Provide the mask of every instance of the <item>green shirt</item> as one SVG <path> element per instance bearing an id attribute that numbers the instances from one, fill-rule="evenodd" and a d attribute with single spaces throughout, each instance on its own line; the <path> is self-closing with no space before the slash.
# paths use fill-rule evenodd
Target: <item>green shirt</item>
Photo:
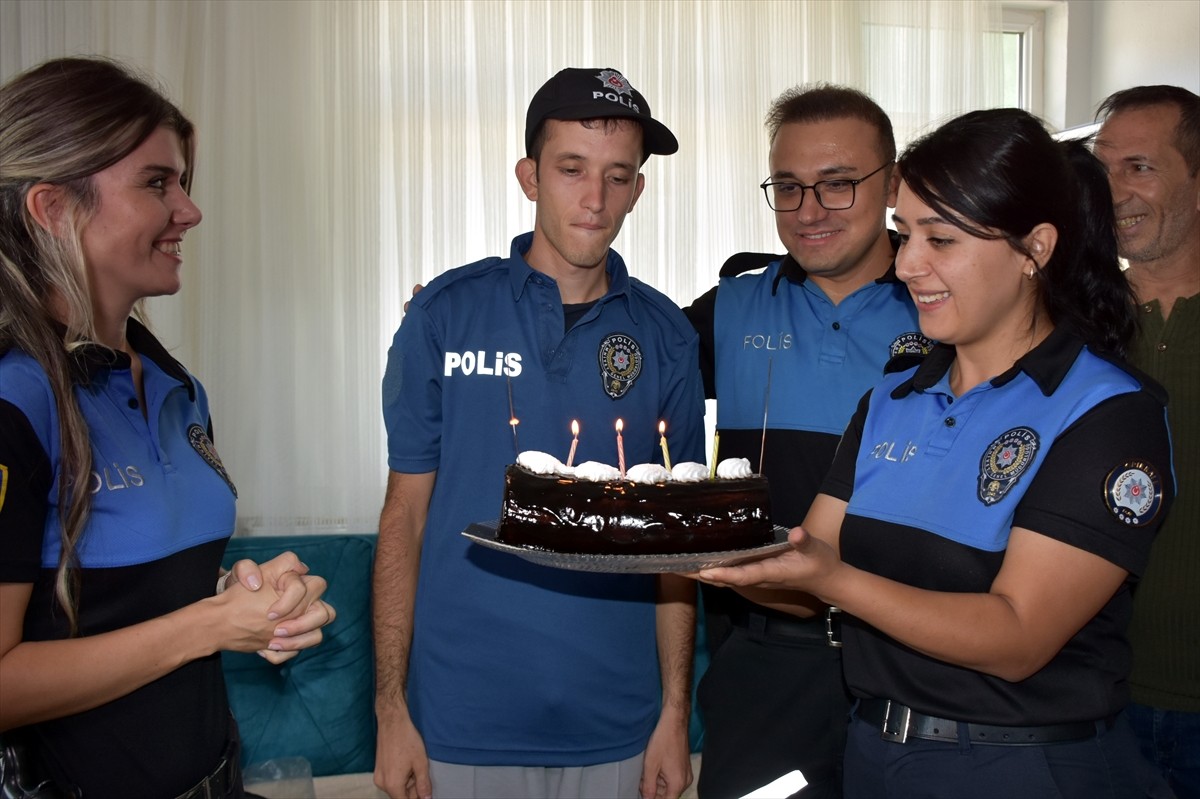
<path id="1" fill-rule="evenodd" d="M 1133 700 L 1140 704 L 1179 711 L 1200 712 L 1200 295 L 1177 300 L 1168 319 L 1164 321 L 1157 299 L 1141 306 L 1141 332 L 1130 349 L 1130 361 L 1162 384 L 1169 393 L 1168 415 L 1178 493 L 1153 547 L 1149 566 L 1135 594 L 1134 613 L 1129 632 L 1135 660 L 1130 680 Z"/>

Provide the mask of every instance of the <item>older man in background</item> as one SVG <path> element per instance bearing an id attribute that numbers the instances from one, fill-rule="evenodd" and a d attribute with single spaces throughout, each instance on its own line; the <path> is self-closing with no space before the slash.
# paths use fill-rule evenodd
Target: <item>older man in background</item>
<path id="1" fill-rule="evenodd" d="M 1112 190 L 1121 254 L 1129 263 L 1127 274 L 1142 308 L 1141 331 L 1130 353 L 1131 361 L 1164 385 L 1169 393 L 1168 417 L 1173 443 L 1178 495 L 1153 547 L 1150 564 L 1136 592 L 1130 635 L 1134 655 L 1129 716 L 1147 757 L 1160 769 L 1179 797 L 1200 797 L 1200 295 L 1200 97 L 1182 87 L 1142 86 L 1116 92 L 1102 103 L 1096 117 L 1102 121 L 1094 151 L 1107 168 Z"/>

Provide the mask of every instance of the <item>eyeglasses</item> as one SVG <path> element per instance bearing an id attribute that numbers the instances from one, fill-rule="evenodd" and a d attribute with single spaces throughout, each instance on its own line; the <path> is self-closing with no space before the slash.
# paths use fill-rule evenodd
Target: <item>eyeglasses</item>
<path id="1" fill-rule="evenodd" d="M 859 179 L 837 179 L 825 180 L 809 185 L 791 181 L 765 181 L 760 186 L 770 207 L 776 212 L 789 212 L 798 210 L 803 203 L 806 190 L 811 189 L 820 205 L 827 210 L 843 210 L 851 208 L 855 202 L 856 186 L 894 163 L 890 161 Z"/>

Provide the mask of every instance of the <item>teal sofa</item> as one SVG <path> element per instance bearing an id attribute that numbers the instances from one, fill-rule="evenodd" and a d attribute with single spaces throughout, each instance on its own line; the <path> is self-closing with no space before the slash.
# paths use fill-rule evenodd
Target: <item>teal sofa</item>
<path id="1" fill-rule="evenodd" d="M 376 535 L 300 535 L 292 536 L 236 537 L 229 541 L 223 563 L 226 568 L 243 557 L 262 562 L 286 550 L 293 551 L 310 570 L 329 581 L 325 597 L 337 610 L 337 620 L 326 628 L 323 643 L 276 667 L 255 654 L 222 652 L 224 673 L 230 702 L 242 736 L 244 766 L 278 758 L 301 757 L 308 759 L 314 776 L 374 771 L 375 752 L 374 669 L 370 606 L 371 573 Z"/>

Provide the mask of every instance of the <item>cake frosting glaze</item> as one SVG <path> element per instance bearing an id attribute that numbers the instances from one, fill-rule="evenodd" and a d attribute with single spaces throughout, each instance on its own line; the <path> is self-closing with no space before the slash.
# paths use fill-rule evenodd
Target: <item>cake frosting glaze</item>
<path id="1" fill-rule="evenodd" d="M 500 542 L 558 552 L 588 554 L 678 554 L 742 550 L 774 542 L 766 478 L 754 474 L 746 459 L 729 459 L 718 464 L 716 479 L 709 479 L 709 468 L 699 463 L 679 463 L 669 472 L 659 464 L 638 464 L 628 469 L 623 480 L 615 467 L 590 461 L 571 468 L 546 453 L 524 452 L 506 469 L 504 499 L 496 537 Z"/>

